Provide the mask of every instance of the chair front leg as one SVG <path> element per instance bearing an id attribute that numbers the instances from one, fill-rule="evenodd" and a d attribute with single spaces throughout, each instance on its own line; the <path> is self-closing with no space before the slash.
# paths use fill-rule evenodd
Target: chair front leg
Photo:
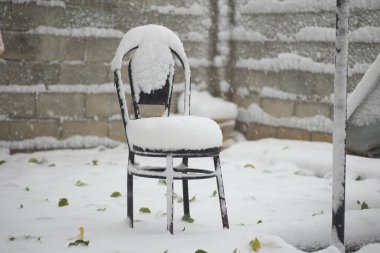
<path id="1" fill-rule="evenodd" d="M 173 160 L 172 156 L 167 156 L 166 159 L 166 170 L 167 190 L 167 229 L 172 235 L 173 233 L 173 199 L 174 191 L 173 193 L 174 188 L 173 179 Z"/>
<path id="2" fill-rule="evenodd" d="M 190 217 L 189 197 L 188 181 L 187 179 L 183 179 L 182 181 L 183 195 L 183 201 L 184 215 L 189 215 Z M 183 162 L 182 160 L 183 166 L 188 167 L 188 158 L 183 158 Z M 185 175 L 185 172 L 184 173 Z"/>
<path id="3" fill-rule="evenodd" d="M 228 229 L 229 227 L 228 217 L 227 212 L 226 203 L 224 191 L 222 175 L 221 169 L 220 160 L 219 156 L 216 156 L 212 159 L 214 159 L 214 163 L 216 174 L 216 178 L 218 190 L 220 206 L 222 219 L 223 227 Z"/>
<path id="4" fill-rule="evenodd" d="M 130 166 L 133 166 L 134 164 L 134 154 L 130 152 L 129 155 L 128 161 L 127 178 L 127 213 L 129 225 L 132 229 L 133 227 L 133 176 L 131 172 L 130 174 Z"/>

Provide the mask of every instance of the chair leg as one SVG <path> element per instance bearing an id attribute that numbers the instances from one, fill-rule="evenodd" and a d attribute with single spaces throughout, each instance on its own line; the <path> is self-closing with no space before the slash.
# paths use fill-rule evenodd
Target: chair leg
<path id="1" fill-rule="evenodd" d="M 172 235 L 173 233 L 173 194 L 174 196 L 173 188 L 174 184 L 173 183 L 173 160 L 172 156 L 167 156 L 166 159 L 166 169 L 167 189 L 167 229 Z"/>
<path id="2" fill-rule="evenodd" d="M 229 227 L 228 217 L 227 212 L 226 203 L 224 191 L 222 175 L 221 169 L 220 160 L 219 156 L 215 156 L 214 158 L 213 156 L 216 174 L 216 178 L 218 190 L 220 206 L 222 219 L 223 227 L 228 229 Z"/>
<path id="3" fill-rule="evenodd" d="M 133 228 L 133 176 L 129 171 L 129 167 L 133 165 L 134 163 L 134 155 L 133 153 L 129 153 L 128 169 L 127 182 L 127 213 L 129 224 L 130 227 Z"/>
<path id="4" fill-rule="evenodd" d="M 182 180 L 183 192 L 183 201 L 184 215 L 190 215 L 189 197 L 188 182 L 187 178 Z M 184 166 L 188 167 L 188 158 L 183 158 L 183 160 L 182 162 Z"/>

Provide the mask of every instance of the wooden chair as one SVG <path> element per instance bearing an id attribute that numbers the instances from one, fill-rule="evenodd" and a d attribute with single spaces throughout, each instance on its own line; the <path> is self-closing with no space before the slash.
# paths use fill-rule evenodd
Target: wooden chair
<path id="1" fill-rule="evenodd" d="M 201 117 L 190 116 L 190 70 L 187 58 L 182 44 L 177 36 L 170 30 L 162 26 L 154 25 L 148 25 L 131 29 L 122 39 L 112 62 L 112 69 L 114 73 L 114 80 L 116 88 L 129 149 L 127 184 L 127 210 L 130 227 L 133 227 L 133 176 L 163 179 L 167 179 L 167 228 L 173 235 L 173 180 L 181 180 L 183 187 L 183 199 L 184 215 L 190 215 L 188 180 L 203 179 L 216 177 L 218 189 L 223 228 L 229 228 L 219 155 L 222 142 L 222 134 L 218 125 L 210 119 Z M 184 115 L 169 117 L 173 86 L 175 64 L 173 55 L 178 58 L 185 72 L 185 88 Z M 134 112 L 134 119 L 129 118 L 127 106 L 121 76 L 122 59 L 132 51 L 128 67 L 128 72 Z M 160 105 L 165 107 L 165 114 L 161 117 L 142 118 L 140 114 L 140 105 Z M 215 170 L 207 170 L 188 167 L 189 158 L 198 158 L 201 157 L 209 157 L 213 159 Z M 135 162 L 135 156 L 154 157 L 161 157 L 166 158 L 166 167 L 153 166 L 138 166 Z M 181 158 L 182 162 L 179 166 L 173 167 L 173 158 Z M 162 83 L 158 85 L 155 79 L 159 79 Z"/>

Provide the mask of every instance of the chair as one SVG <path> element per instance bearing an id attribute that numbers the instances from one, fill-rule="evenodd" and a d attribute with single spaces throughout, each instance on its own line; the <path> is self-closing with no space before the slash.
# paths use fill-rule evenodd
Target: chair
<path id="1" fill-rule="evenodd" d="M 190 116 L 190 70 L 187 58 L 182 44 L 178 37 L 168 28 L 157 25 L 147 25 L 134 28 L 127 32 L 122 39 L 118 47 L 112 63 L 112 69 L 114 73 L 114 80 L 119 102 L 129 150 L 127 178 L 127 213 L 130 227 L 133 227 L 133 176 L 163 179 L 167 179 L 167 229 L 173 235 L 173 180 L 181 180 L 183 187 L 183 201 L 184 215 L 190 215 L 188 180 L 203 179 L 216 177 L 222 219 L 223 229 L 229 227 L 219 154 L 222 142 L 222 134 L 218 125 L 209 118 Z M 178 58 L 185 72 L 185 86 L 184 115 L 169 117 L 173 86 L 175 64 L 173 55 Z M 128 72 L 134 112 L 134 119 L 129 118 L 127 106 L 121 76 L 122 59 L 132 51 L 128 67 Z M 160 105 L 165 107 L 165 114 L 161 117 L 142 118 L 140 114 L 140 105 Z M 213 171 L 188 167 L 189 158 L 198 158 L 200 157 L 209 157 L 213 159 L 215 170 Z M 166 158 L 166 167 L 153 166 L 138 166 L 135 162 L 135 156 L 156 157 Z M 177 166 L 173 167 L 173 158 L 180 158 L 182 162 Z"/>

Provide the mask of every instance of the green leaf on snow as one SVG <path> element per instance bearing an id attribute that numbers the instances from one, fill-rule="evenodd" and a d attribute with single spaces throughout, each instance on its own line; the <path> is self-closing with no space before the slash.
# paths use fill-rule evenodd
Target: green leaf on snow
<path id="1" fill-rule="evenodd" d="M 369 209 L 369 206 L 368 205 L 364 200 L 361 205 L 361 210 L 365 209 Z"/>
<path id="2" fill-rule="evenodd" d="M 78 240 L 77 240 L 74 242 L 69 243 L 68 247 L 75 246 L 88 246 L 90 241 Z"/>
<path id="3" fill-rule="evenodd" d="M 121 193 L 117 191 L 114 192 L 109 196 L 113 198 L 121 197 Z"/>
<path id="4" fill-rule="evenodd" d="M 312 216 L 316 216 L 319 215 L 324 214 L 324 212 L 322 209 L 321 211 L 317 213 L 313 213 Z"/>
<path id="5" fill-rule="evenodd" d="M 41 160 L 39 160 L 35 158 L 30 158 L 28 161 L 30 163 L 41 164 L 44 162 Z"/>
<path id="6" fill-rule="evenodd" d="M 189 215 L 185 215 L 182 217 L 182 221 L 188 222 L 189 223 L 193 223 L 195 220 Z"/>
<path id="7" fill-rule="evenodd" d="M 256 167 L 252 164 L 248 163 L 249 164 L 246 164 L 245 163 L 244 168 L 250 168 L 254 169 Z"/>
<path id="8" fill-rule="evenodd" d="M 167 183 L 166 179 L 159 179 L 158 183 L 163 185 L 167 185 Z"/>
<path id="9" fill-rule="evenodd" d="M 141 207 L 139 211 L 141 213 L 146 213 L 144 214 L 151 213 L 151 210 L 149 208 L 145 207 Z"/>
<path id="10" fill-rule="evenodd" d="M 69 203 L 67 198 L 61 198 L 58 203 L 58 206 L 61 207 L 69 205 Z"/>
<path id="11" fill-rule="evenodd" d="M 355 179 L 355 181 L 362 181 L 363 179 L 359 174 Z"/>
<path id="12" fill-rule="evenodd" d="M 89 185 L 88 184 L 80 180 L 77 180 L 75 184 L 75 186 L 82 187 Z"/>

